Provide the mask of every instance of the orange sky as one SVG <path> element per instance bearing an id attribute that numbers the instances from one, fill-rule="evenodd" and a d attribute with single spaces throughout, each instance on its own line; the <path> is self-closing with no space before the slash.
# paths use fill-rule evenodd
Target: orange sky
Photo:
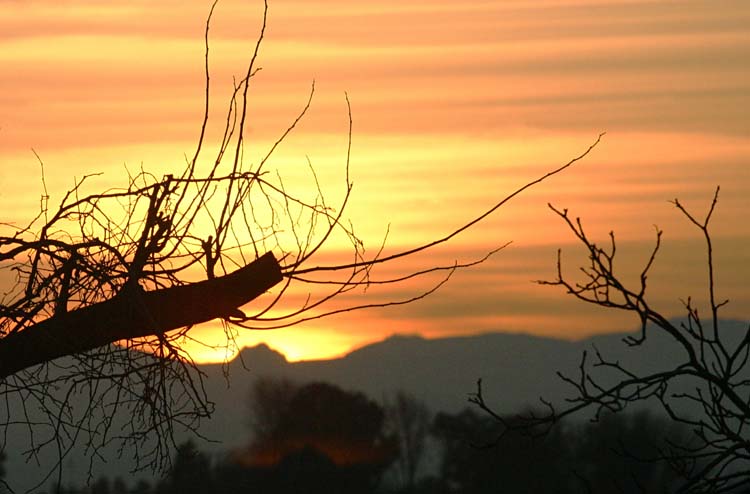
<path id="1" fill-rule="evenodd" d="M 603 239 L 611 228 L 618 232 L 623 255 L 640 262 L 656 223 L 665 230 L 664 249 L 652 276 L 655 301 L 671 316 L 679 313 L 679 298 L 704 296 L 700 237 L 666 200 L 678 197 L 697 212 L 704 211 L 717 184 L 723 189 L 713 226 L 717 241 L 720 295 L 733 299 L 724 314 L 747 318 L 750 226 L 747 218 L 750 177 L 750 63 L 750 7 L 745 0 L 716 2 L 444 0 L 312 1 L 270 0 L 269 25 L 252 91 L 249 154 L 259 156 L 302 108 L 313 78 L 317 89 L 310 115 L 273 161 L 283 174 L 293 177 L 309 155 L 332 198 L 340 191 L 347 125 L 345 90 L 351 99 L 354 119 L 352 175 L 355 186 L 349 217 L 372 250 L 376 248 L 390 222 L 390 250 L 419 244 L 454 229 L 506 193 L 585 150 L 602 130 L 608 135 L 585 161 L 528 193 L 449 246 L 413 261 L 413 266 L 472 259 L 511 239 L 513 245 L 479 268 L 461 273 L 433 297 L 410 306 L 350 314 L 274 332 L 237 334 L 239 346 L 265 341 L 293 359 L 330 357 L 399 331 L 434 336 L 505 330 L 574 338 L 603 331 L 635 327 L 633 318 L 585 307 L 553 288 L 536 286 L 530 281 L 554 276 L 556 248 L 573 240 L 546 207 L 548 201 L 583 217 L 590 233 Z M 104 172 L 91 186 L 101 188 L 124 184 L 126 168 L 143 167 L 157 174 L 178 170 L 195 147 L 202 109 L 203 31 L 209 1 L 122 2 L 5 0 L 0 7 L 0 221 L 22 221 L 36 213 L 41 190 L 40 171 L 31 147 L 43 158 L 48 189 L 57 198 L 85 173 Z M 217 7 L 211 30 L 213 100 L 221 112 L 233 77 L 241 75 L 259 29 L 262 2 L 223 0 Z M 414 294 L 421 286 L 408 285 L 394 292 L 371 292 L 345 301 L 376 301 L 384 297 Z M 192 335 L 213 345 L 224 337 L 214 324 L 195 329 Z M 199 359 L 223 358 L 225 351 L 191 347 Z M 578 259 L 575 248 L 568 248 L 571 269 Z M 325 259 L 342 255 L 333 244 Z"/>

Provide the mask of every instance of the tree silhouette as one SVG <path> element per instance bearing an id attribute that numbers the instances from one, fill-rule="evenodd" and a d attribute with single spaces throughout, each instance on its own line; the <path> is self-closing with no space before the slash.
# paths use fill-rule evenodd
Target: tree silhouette
<path id="1" fill-rule="evenodd" d="M 8 486 L 5 479 L 7 473 L 5 464 L 7 457 L 4 451 L 0 450 L 0 493 L 8 491 Z"/>
<path id="2" fill-rule="evenodd" d="M 385 436 L 385 411 L 362 393 L 345 391 L 333 385 L 325 383 L 311 383 L 296 388 L 285 407 L 277 409 L 273 427 L 263 435 L 257 436 L 251 449 L 252 462 L 274 464 L 289 452 L 309 446 L 318 450 L 330 457 L 335 463 L 344 465 L 364 462 L 389 463 L 394 449 L 393 439 Z"/>
<path id="3" fill-rule="evenodd" d="M 399 448 L 399 455 L 396 461 L 397 470 L 400 480 L 405 492 L 410 492 L 414 490 L 418 471 L 424 458 L 424 454 L 431 422 L 431 413 L 425 404 L 414 397 L 402 391 L 398 391 L 392 399 L 386 402 L 386 413 L 388 426 L 398 442 Z"/>
<path id="4" fill-rule="evenodd" d="M 111 494 L 112 491 L 110 485 L 109 479 L 105 478 L 101 478 L 91 484 L 90 489 L 91 494 Z"/>
<path id="5" fill-rule="evenodd" d="M 690 432 L 686 426 L 643 412 L 631 414 L 603 414 L 599 421 L 578 423 L 567 422 L 551 430 L 543 430 L 544 424 L 536 424 L 541 430 L 528 429 L 526 419 L 533 411 L 501 416 L 502 421 L 470 409 L 457 414 L 438 413 L 432 430 L 443 450 L 439 487 L 431 492 L 492 493 L 502 484 L 503 491 L 530 493 L 597 493 L 614 492 L 628 494 L 670 492 L 678 479 L 677 473 L 664 463 L 647 461 L 667 441 L 679 441 Z M 503 434 L 503 440 L 496 444 L 487 444 L 487 438 Z"/>
<path id="6" fill-rule="evenodd" d="M 213 408 L 202 386 L 202 376 L 182 345 L 194 325 L 214 319 L 222 320 L 229 341 L 237 328 L 266 329 L 285 327 L 349 310 L 409 303 L 428 295 L 444 283 L 455 270 L 479 264 L 503 246 L 471 262 L 427 266 L 392 278 L 378 278 L 376 268 L 445 243 L 494 212 L 521 192 L 572 165 L 588 153 L 600 139 L 577 158 L 524 185 L 449 234 L 416 247 L 385 256 L 382 248 L 369 254 L 344 215 L 352 193 L 349 168 L 352 128 L 351 109 L 348 114 L 349 142 L 342 159 L 341 199 L 335 206 L 328 201 L 311 165 L 308 184 L 299 189 L 290 188 L 279 173 L 273 174 L 269 160 L 308 111 L 315 87 L 291 124 L 253 165 L 245 156 L 249 88 L 259 69 L 257 61 L 266 26 L 268 6 L 265 2 L 261 30 L 243 76 L 235 82 L 224 120 L 218 122 L 219 138 L 209 156 L 205 143 L 210 123 L 209 14 L 205 32 L 205 108 L 196 147 L 181 172 L 160 177 L 143 170 L 129 176 L 125 187 L 92 194 L 87 191 L 91 176 L 82 177 L 53 209 L 45 189 L 38 216 L 24 226 L 6 225 L 0 237 L 0 268 L 15 284 L 0 301 L 0 391 L 7 404 L 0 413 L 0 426 L 26 431 L 29 458 L 48 448 L 57 453 L 58 478 L 63 460 L 77 441 L 94 457 L 110 443 L 132 450 L 139 467 L 165 468 L 176 443 L 175 430 L 194 430 Z M 341 305 L 340 296 L 357 288 L 406 282 L 425 275 L 443 272 L 445 279 L 403 299 L 357 305 Z M 319 261 L 321 252 L 336 239 L 345 239 L 352 248 L 346 262 L 326 264 Z M 128 421 L 117 422 L 124 413 Z"/>
<path id="7" fill-rule="evenodd" d="M 249 425 L 253 435 L 253 441 L 258 442 L 271 441 L 279 426 L 280 414 L 289 409 L 291 400 L 298 390 L 300 385 L 286 379 L 262 377 L 254 381 L 249 398 Z"/>
<path id="8" fill-rule="evenodd" d="M 502 491 L 510 492 L 541 493 L 553 492 L 560 493 L 573 492 L 568 488 L 571 481 L 568 463 L 572 455 L 570 438 L 565 436 L 562 429 L 558 429 L 542 438 L 537 438 L 515 431 L 506 434 L 501 447 L 489 448 L 483 447 L 487 439 L 500 433 L 501 425 L 490 417 L 467 409 L 457 414 L 438 413 L 433 424 L 433 432 L 442 446 L 440 477 L 444 491 L 477 494 L 498 492 L 498 486 L 502 484 Z M 503 417 L 511 423 L 516 419 L 512 417 Z"/>
<path id="9" fill-rule="evenodd" d="M 673 492 L 679 485 L 679 474 L 665 462 L 646 461 L 659 453 L 659 449 L 670 443 L 683 443 L 690 430 L 683 424 L 674 422 L 665 417 L 657 417 L 645 410 L 630 414 L 618 413 L 604 413 L 598 421 L 585 423 L 569 428 L 574 459 L 570 464 L 578 482 L 584 492 L 619 492 L 635 494 L 645 492 Z"/>
<path id="10" fill-rule="evenodd" d="M 151 494 L 152 490 L 151 486 L 148 481 L 144 480 L 138 480 L 135 485 L 130 494 Z"/>
<path id="11" fill-rule="evenodd" d="M 266 380 L 260 385 L 266 392 L 254 394 L 256 401 L 272 397 L 272 405 L 278 405 L 272 418 L 268 416 L 248 449 L 237 453 L 234 461 L 255 472 L 249 482 L 254 489 L 276 492 L 372 492 L 377 485 L 384 470 L 393 462 L 398 452 L 397 440 L 387 430 L 384 409 L 360 392 L 348 392 L 328 383 L 312 383 L 292 388 L 283 380 L 276 381 L 280 391 L 290 390 L 291 394 L 281 405 L 275 397 L 279 394 L 267 392 L 273 381 Z M 251 411 L 258 409 L 273 409 L 264 405 L 251 407 Z"/>
<path id="12" fill-rule="evenodd" d="M 212 492 L 213 488 L 212 471 L 209 459 L 206 454 L 198 450 L 193 441 L 188 441 L 178 446 L 172 466 L 167 476 L 158 488 L 158 494 L 202 494 Z"/>
<path id="13" fill-rule="evenodd" d="M 580 364 L 578 377 L 560 375 L 576 392 L 564 408 L 558 409 L 549 402 L 547 412 L 527 416 L 521 424 L 510 424 L 496 414 L 484 399 L 481 381 L 471 400 L 505 426 L 504 431 L 550 427 L 565 417 L 592 413 L 597 417 L 643 402 L 656 403 L 670 420 L 688 427 L 692 433 L 681 441 L 668 442 L 640 460 L 660 461 L 674 469 L 684 480 L 675 491 L 689 493 L 710 493 L 733 492 L 750 481 L 750 437 L 747 432 L 750 422 L 750 365 L 750 327 L 743 331 L 733 331 L 721 323 L 719 311 L 729 301 L 719 299 L 715 285 L 713 244 L 709 224 L 718 201 L 718 187 L 705 217 L 699 220 L 676 199 L 672 203 L 702 235 L 706 244 L 707 296 L 707 311 L 700 311 L 689 296 L 683 301 L 687 316 L 680 322 L 673 322 L 651 305 L 647 296 L 647 281 L 661 244 L 662 231 L 657 229 L 655 245 L 634 287 L 627 283 L 615 266 L 616 243 L 614 233 L 610 233 L 608 245 L 600 246 L 587 235 L 579 218 L 572 220 L 567 211 L 550 207 L 568 226 L 588 253 L 588 266 L 581 269 L 583 280 L 574 282 L 564 273 L 559 252 L 557 280 L 539 282 L 561 287 L 578 299 L 597 306 L 633 312 L 641 322 L 640 335 L 626 337 L 623 342 L 637 350 L 650 340 L 658 338 L 669 342 L 670 355 L 679 356 L 679 363 L 675 365 L 653 362 L 657 370 L 639 370 L 604 355 L 596 348 L 593 358 L 585 351 Z"/>

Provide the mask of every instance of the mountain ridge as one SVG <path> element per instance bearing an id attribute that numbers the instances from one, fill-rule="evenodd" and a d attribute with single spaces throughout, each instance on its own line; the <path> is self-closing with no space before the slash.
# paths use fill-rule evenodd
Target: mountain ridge
<path id="1" fill-rule="evenodd" d="M 596 347 L 605 355 L 632 366 L 639 371 L 673 366 L 679 357 L 665 338 L 653 331 L 648 340 L 640 347 L 630 348 L 621 340 L 635 332 L 608 333 L 576 341 L 517 333 L 498 332 L 430 339 L 417 335 L 392 335 L 381 341 L 364 346 L 336 359 L 289 362 L 284 355 L 265 344 L 245 348 L 229 363 L 199 365 L 209 399 L 216 403 L 212 419 L 202 421 L 198 431 L 201 436 L 217 442 L 198 442 L 198 447 L 215 456 L 246 445 L 250 441 L 249 418 L 249 397 L 254 382 L 263 376 L 300 382 L 323 381 L 351 391 L 360 391 L 381 403 L 398 391 L 403 391 L 422 401 L 434 412 L 456 413 L 470 405 L 467 399 L 476 389 L 477 379 L 482 378 L 487 401 L 501 413 L 512 413 L 528 407 L 541 406 L 540 397 L 558 403 L 575 392 L 556 375 L 560 371 L 575 376 L 584 351 Z M 39 468 L 22 462 L 18 455 L 8 454 L 8 480 L 16 490 L 23 491 L 24 480 L 35 478 Z M 123 475 L 131 468 L 126 459 L 118 460 L 115 450 L 104 452 L 107 462 L 95 462 L 94 477 Z M 65 466 L 71 482 L 85 482 L 88 462 L 79 451 L 70 456 Z M 724 328 L 745 329 L 745 324 L 735 321 L 721 321 Z M 10 439 L 5 448 L 6 453 L 24 450 Z M 178 439 L 191 437 L 184 433 Z"/>

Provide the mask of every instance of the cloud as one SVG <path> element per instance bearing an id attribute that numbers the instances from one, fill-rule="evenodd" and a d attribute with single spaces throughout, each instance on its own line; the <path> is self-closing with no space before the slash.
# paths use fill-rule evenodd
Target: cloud
<path id="1" fill-rule="evenodd" d="M 665 201 L 678 196 L 703 210 L 715 184 L 724 187 L 715 225 L 717 240 L 740 253 L 749 234 L 746 224 L 750 122 L 745 114 L 750 98 L 748 11 L 743 0 L 721 2 L 581 1 L 524 1 L 480 2 L 421 0 L 398 2 L 319 1 L 270 0 L 269 25 L 260 60 L 263 69 L 252 82 L 247 162 L 262 154 L 302 107 L 313 78 L 317 91 L 309 117 L 272 162 L 291 183 L 306 188 L 310 177 L 298 176 L 309 155 L 332 202 L 340 196 L 348 117 L 343 93 L 351 98 L 354 120 L 352 171 L 355 187 L 349 215 L 361 235 L 374 250 L 391 222 L 391 250 L 415 245 L 452 231 L 510 191 L 582 152 L 602 130 L 609 134 L 591 156 L 566 173 L 527 192 L 486 223 L 434 257 L 420 259 L 421 266 L 473 257 L 509 240 L 517 242 L 493 262 L 461 275 L 434 297 L 411 306 L 333 321 L 316 332 L 352 331 L 351 342 L 411 328 L 427 334 L 510 327 L 547 332 L 593 320 L 606 326 L 605 316 L 575 310 L 564 297 L 541 291 L 529 282 L 553 268 L 555 246 L 569 242 L 569 234 L 546 208 L 547 201 L 584 217 L 588 229 L 604 238 L 614 228 L 627 245 L 652 239 L 655 222 L 672 238 L 688 238 L 693 233 Z M 38 207 L 39 169 L 30 147 L 41 153 L 53 198 L 68 189 L 74 176 L 105 171 L 104 185 L 118 185 L 124 166 L 143 166 L 158 175 L 184 167 L 184 153 L 193 151 L 203 109 L 203 33 L 208 7 L 205 2 L 112 2 L 43 0 L 34 2 L 5 2 L 0 20 L 0 199 L 7 222 L 32 217 Z M 211 30 L 211 95 L 219 127 L 223 119 L 234 78 L 243 73 L 260 27 L 261 5 L 228 0 L 218 4 Z M 733 298 L 744 300 L 738 283 L 749 264 L 740 258 L 725 274 Z M 675 267 L 660 297 L 667 297 L 687 282 Z M 421 287 L 379 294 L 396 297 L 413 295 Z M 334 243 L 332 257 L 321 256 L 321 262 L 340 259 L 342 245 Z M 698 277 L 699 257 L 686 272 Z"/>

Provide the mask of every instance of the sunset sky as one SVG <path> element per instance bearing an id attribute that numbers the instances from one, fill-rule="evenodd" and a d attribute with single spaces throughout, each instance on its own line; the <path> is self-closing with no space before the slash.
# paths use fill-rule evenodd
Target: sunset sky
<path id="1" fill-rule="evenodd" d="M 272 166 L 292 177 L 309 156 L 331 198 L 341 192 L 348 120 L 345 92 L 350 98 L 354 123 L 351 166 L 354 198 L 347 215 L 370 250 L 376 251 L 390 223 L 387 252 L 412 247 L 449 233 L 515 189 L 580 154 L 604 131 L 603 141 L 581 163 L 529 191 L 445 247 L 393 268 L 404 270 L 475 259 L 510 240 L 514 243 L 479 267 L 457 273 L 437 294 L 411 305 L 346 314 L 273 332 L 239 332 L 239 346 L 267 343 L 293 360 L 333 357 L 395 333 L 417 333 L 430 338 L 505 330 L 574 339 L 602 332 L 636 328 L 634 317 L 585 306 L 553 287 L 537 286 L 532 280 L 554 278 L 558 246 L 570 273 L 585 261 L 562 222 L 547 207 L 548 201 L 582 218 L 591 236 L 604 242 L 614 229 L 626 279 L 646 260 L 656 225 L 664 230 L 663 249 L 651 276 L 652 303 L 670 317 L 680 315 L 680 299 L 705 300 L 705 254 L 700 233 L 668 201 L 678 198 L 699 217 L 705 213 L 717 185 L 722 191 L 713 222 L 719 296 L 731 300 L 723 315 L 748 319 L 750 264 L 750 116 L 750 4 L 746 1 L 466 0 L 269 0 L 268 26 L 260 54 L 261 71 L 251 84 L 248 159 L 261 157 L 304 105 L 313 79 L 317 88 L 309 115 L 278 151 Z M 211 1 L 0 0 L 0 222 L 21 224 L 36 215 L 42 190 L 40 169 L 32 147 L 44 161 L 46 183 L 54 204 L 84 173 L 103 173 L 89 184 L 89 193 L 126 184 L 127 170 L 142 167 L 158 175 L 179 171 L 195 147 L 203 110 L 203 34 Z M 224 110 L 234 75 L 241 78 L 260 29 L 263 1 L 222 0 L 216 8 L 210 31 L 212 91 L 218 117 Z M 346 298 L 350 304 L 413 296 L 439 280 L 427 277 L 418 284 Z M 192 335 L 212 346 L 225 337 L 218 323 L 194 328 Z M 198 360 L 221 360 L 226 351 L 192 346 Z M 323 258 L 349 260 L 343 246 L 332 242 Z"/>

